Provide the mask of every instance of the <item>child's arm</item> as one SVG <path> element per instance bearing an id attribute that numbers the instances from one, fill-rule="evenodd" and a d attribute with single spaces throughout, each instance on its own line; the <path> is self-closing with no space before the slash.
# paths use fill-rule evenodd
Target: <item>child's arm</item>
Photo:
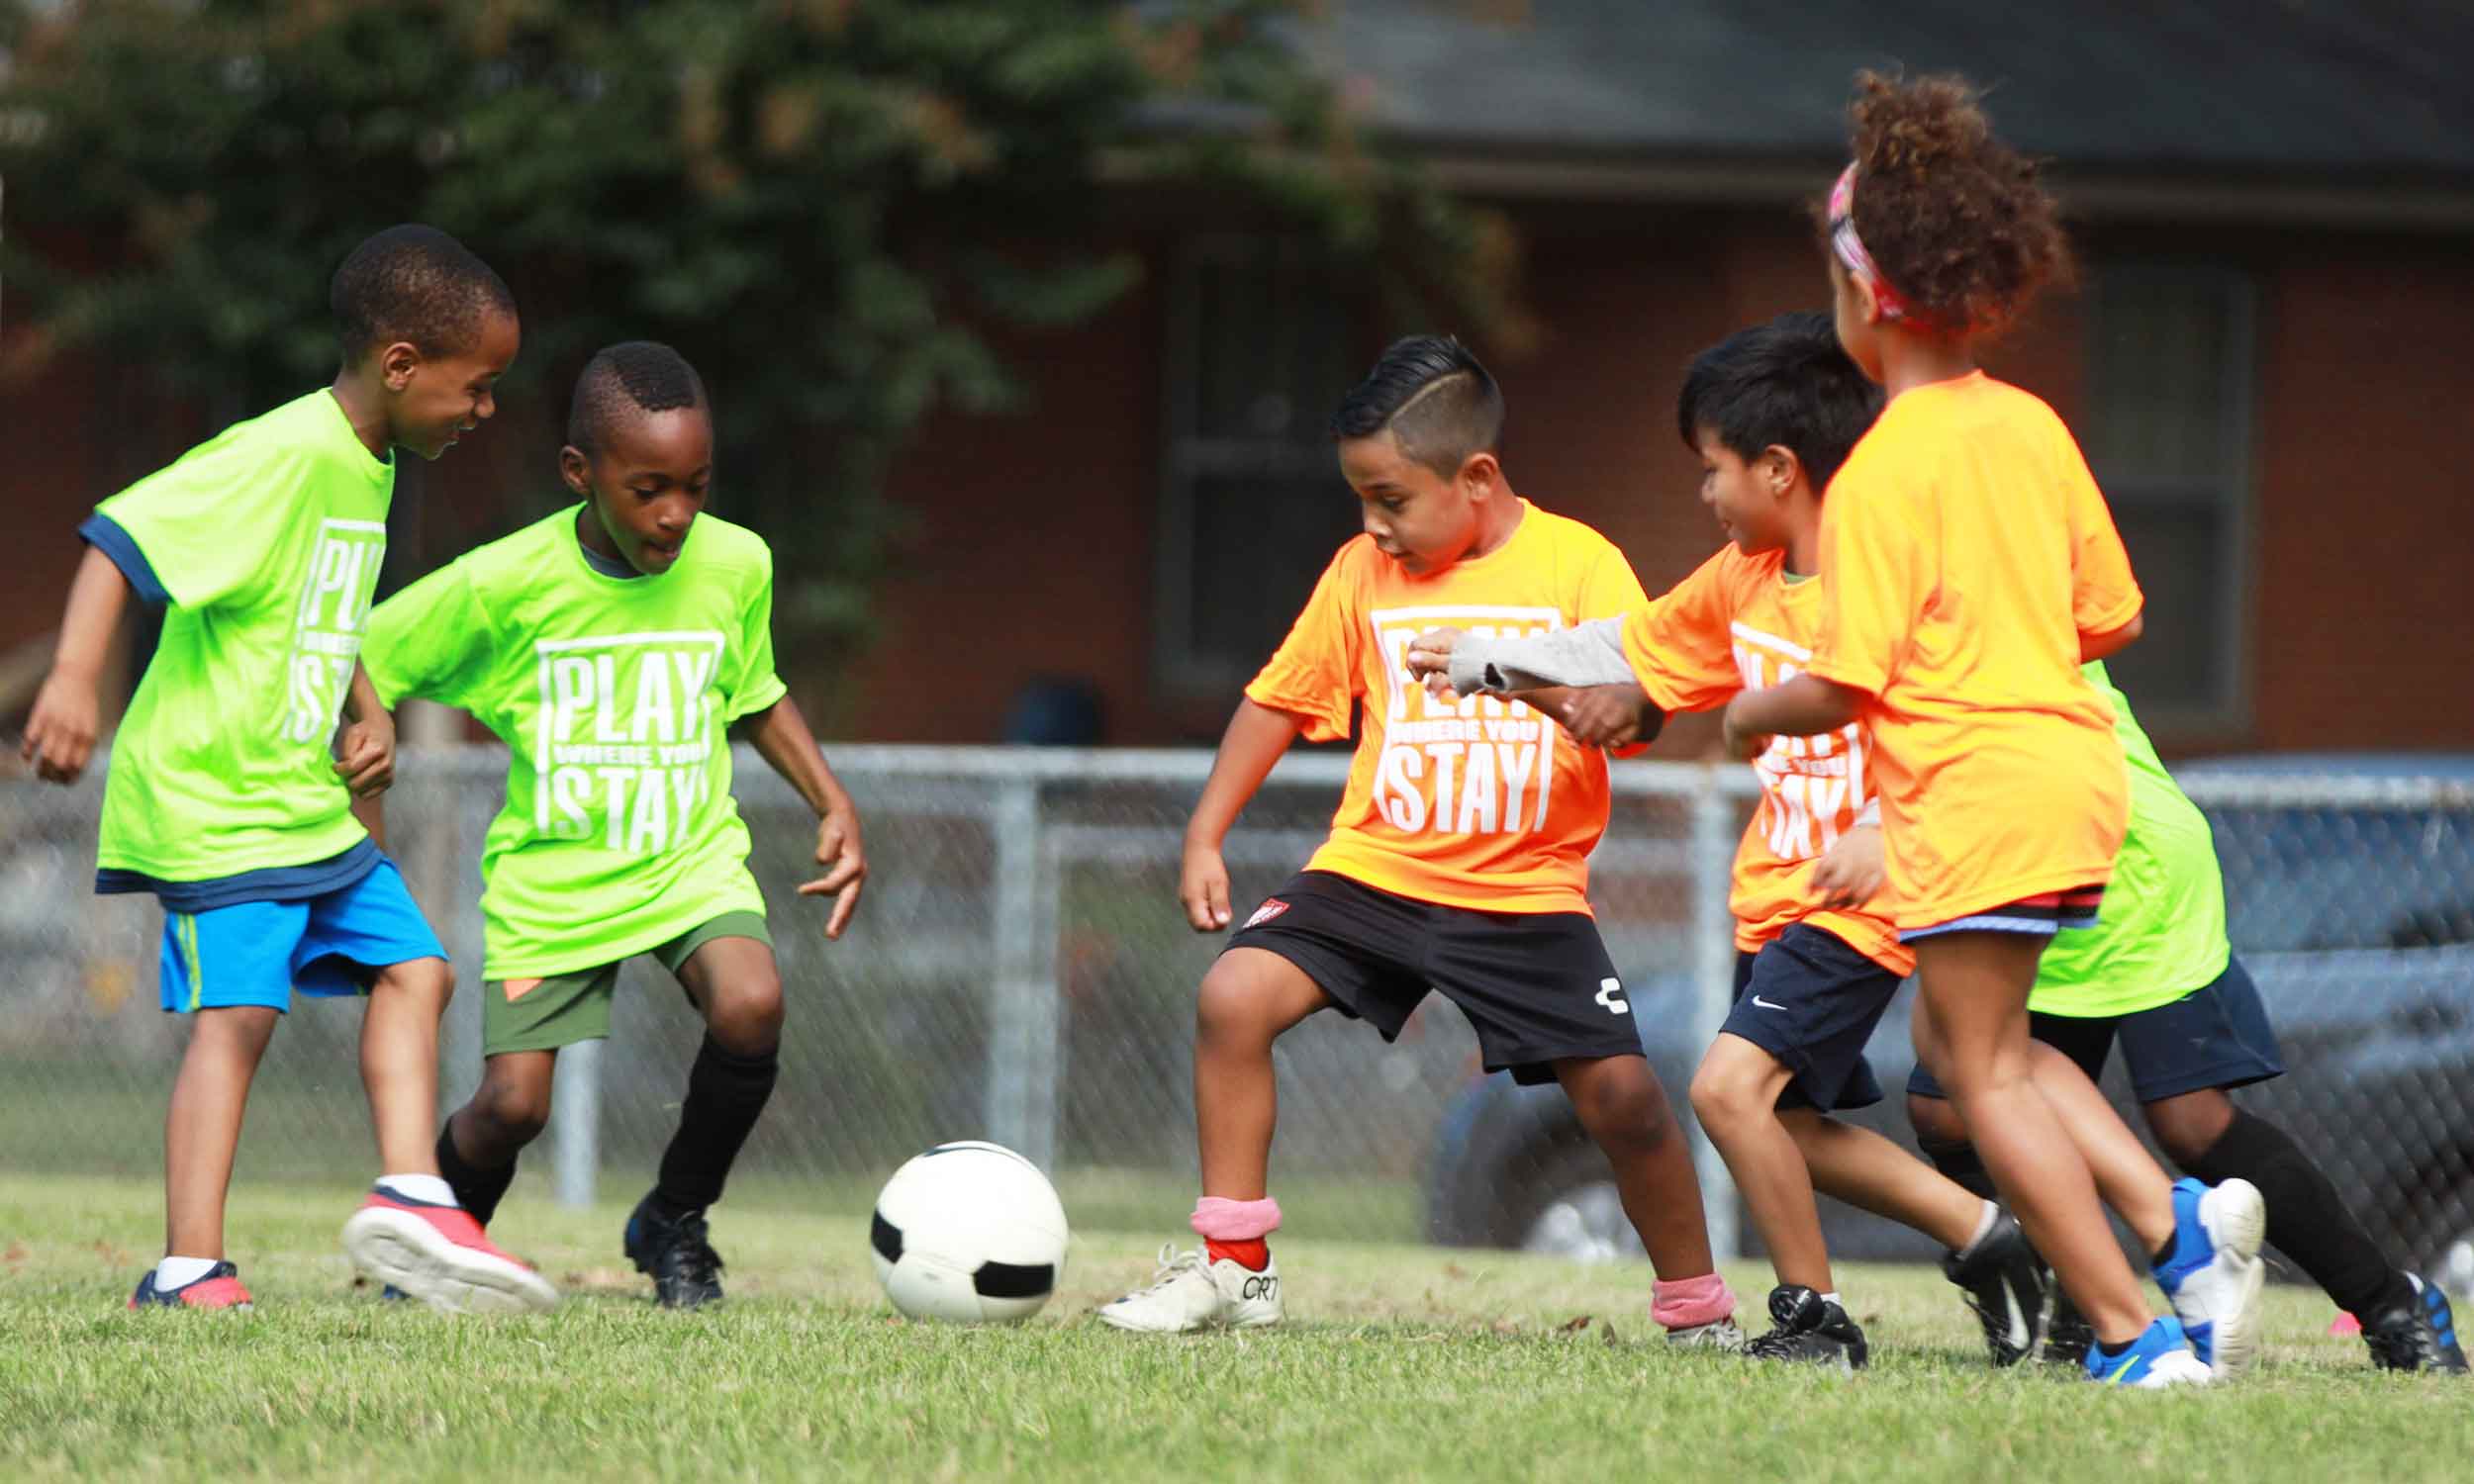
<path id="1" fill-rule="evenodd" d="M 1229 903 L 1229 881 L 1221 850 L 1226 833 L 1284 752 L 1303 729 L 1295 716 L 1247 699 L 1241 700 L 1219 746 L 1212 769 L 1190 818 L 1185 840 L 1179 893 L 1191 927 L 1200 933 L 1225 929 L 1232 919 Z"/>
<path id="2" fill-rule="evenodd" d="M 798 886 L 799 895 L 832 895 L 836 898 L 824 932 L 828 939 L 838 940 L 857 908 L 867 873 L 858 815 L 851 798 L 831 771 L 795 701 L 787 695 L 753 718 L 752 742 L 761 757 L 817 812 L 819 823 L 815 860 L 824 874 Z"/>
<path id="3" fill-rule="evenodd" d="M 21 747 L 21 757 L 34 764 L 40 777 L 64 786 L 76 782 L 90 757 L 100 728 L 98 687 L 101 668 L 132 589 L 118 567 L 100 548 L 89 545 L 71 583 L 52 668 L 38 693 Z"/>
<path id="4" fill-rule="evenodd" d="M 1541 713 L 1561 719 L 1573 738 L 1592 747 L 1619 748 L 1648 743 L 1662 730 L 1665 713 L 1646 696 L 1636 678 L 1622 644 L 1623 617 L 1585 621 L 1571 629 L 1519 637 L 1483 637 L 1450 627 L 1428 631 L 1414 639 L 1407 656 L 1409 672 L 1440 694 L 1492 694 L 1524 702 Z"/>
<path id="5" fill-rule="evenodd" d="M 2106 632 L 2093 634 L 2082 632 L 2080 636 L 2080 662 L 2084 664 L 2106 659 L 2126 648 L 2143 634 L 2143 612 L 2134 614 L 2128 622 Z"/>
<path id="6" fill-rule="evenodd" d="M 1866 696 L 1863 692 L 1805 673 L 1776 686 L 1743 692 L 1730 702 L 1725 713 L 1725 746 L 1731 755 L 1745 760 L 1759 755 L 1771 735 L 1805 736 L 1835 731 L 1856 720 Z"/>
<path id="7" fill-rule="evenodd" d="M 356 798 L 374 798 L 392 785 L 395 769 L 396 727 L 365 668 L 356 660 L 343 709 L 351 719 L 341 734 L 333 769 Z M 366 828 L 370 818 L 362 818 Z"/>

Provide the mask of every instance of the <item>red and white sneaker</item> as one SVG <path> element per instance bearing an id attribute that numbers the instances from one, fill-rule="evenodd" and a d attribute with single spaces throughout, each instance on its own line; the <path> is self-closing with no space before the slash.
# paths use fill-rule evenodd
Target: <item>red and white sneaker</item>
<path id="1" fill-rule="evenodd" d="M 155 1307 L 176 1308 L 248 1310 L 252 1308 L 251 1296 L 238 1277 L 236 1266 L 229 1261 L 220 1261 L 202 1276 L 172 1289 L 157 1288 L 156 1269 L 149 1268 L 137 1286 L 128 1306 L 134 1311 Z"/>
<path id="2" fill-rule="evenodd" d="M 382 1184 L 373 1188 L 360 1209 L 344 1224 L 341 1241 L 359 1272 L 445 1313 L 542 1313 L 557 1305 L 558 1291 L 533 1268 L 492 1245 L 480 1224 L 457 1205 L 431 1203 L 405 1196 Z"/>

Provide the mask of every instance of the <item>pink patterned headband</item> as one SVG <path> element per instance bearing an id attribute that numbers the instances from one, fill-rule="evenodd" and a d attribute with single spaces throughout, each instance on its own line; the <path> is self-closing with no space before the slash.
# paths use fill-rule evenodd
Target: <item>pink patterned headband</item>
<path id="1" fill-rule="evenodd" d="M 1849 273 L 1870 285 L 1884 321 L 1912 321 L 1921 318 L 1880 272 L 1860 239 L 1853 219 L 1853 200 L 1857 166 L 1852 161 L 1839 176 L 1828 201 L 1828 217 L 1832 249 Z"/>

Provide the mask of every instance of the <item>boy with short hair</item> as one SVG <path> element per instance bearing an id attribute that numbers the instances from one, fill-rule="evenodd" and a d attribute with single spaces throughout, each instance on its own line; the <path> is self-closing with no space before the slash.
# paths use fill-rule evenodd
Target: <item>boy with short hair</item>
<path id="1" fill-rule="evenodd" d="M 1749 1355 L 1856 1369 L 1868 1363 L 1868 1342 L 1837 1292 L 1814 1200 L 1817 1188 L 1936 1237 L 1950 1251 L 1943 1266 L 1979 1319 L 1995 1365 L 2012 1365 L 2031 1350 L 2046 1296 L 2037 1257 L 2011 1217 L 1875 1133 L 1827 1116 L 1883 1097 L 1862 1050 L 1913 965 L 1874 889 L 1851 893 L 1837 881 L 1833 846 L 1877 806 L 1861 739 L 1853 727 L 1819 739 L 1777 739 L 1753 763 L 1763 791 L 1736 856 L 1731 905 L 1738 920 L 1736 1004 L 1693 1078 L 1692 1099 L 1704 1129 L 1725 1158 L 1780 1282 L 1768 1301 L 1775 1328 L 1747 1346 Z M 1563 718 L 1580 742 L 1617 746 L 1656 728 L 1665 711 L 1708 709 L 1793 669 L 1808 651 L 1819 606 L 1813 582 L 1825 486 L 1879 411 L 1881 396 L 1841 349 L 1827 315 L 1791 313 L 1734 334 L 1694 359 L 1678 396 L 1678 433 L 1704 465 L 1700 494 L 1733 541 L 1668 593 L 1630 615 L 1554 635 L 1506 640 L 1445 630 L 1420 636 L 1409 655 L 1411 672 L 1462 694 L 1520 693 L 1541 685 L 1581 686 Z"/>
<path id="2" fill-rule="evenodd" d="M 367 238 L 338 267 L 330 290 L 343 363 L 333 384 L 235 426 L 105 502 L 79 529 L 90 546 L 72 586 L 54 667 L 38 696 L 23 745 L 44 778 L 66 784 L 81 773 L 97 734 L 96 675 L 129 594 L 167 606 L 160 641 L 119 731 L 101 814 L 98 892 L 152 891 L 166 910 L 160 974 L 163 1009 L 193 1017 L 166 1123 L 167 1255 L 138 1283 L 131 1307 L 238 1308 L 251 1302 L 224 1249 L 224 1209 L 249 1083 L 291 995 L 367 994 L 360 1060 L 385 1172 L 344 1233 L 357 1261 L 374 1227 L 418 1263 L 404 1287 L 438 1309 L 548 1308 L 556 1294 L 536 1274 L 493 1247 L 453 1203 L 428 1146 L 435 1111 L 437 1022 L 453 986 L 446 958 L 395 870 L 349 807 L 392 781 L 395 732 L 356 659 L 382 556 L 398 447 L 431 460 L 496 410 L 492 387 L 516 355 L 521 334 L 512 294 L 494 272 L 445 232 L 407 224 Z M 354 718 L 332 757 L 339 709 Z"/>
<path id="3" fill-rule="evenodd" d="M 2228 939 L 2223 879 L 2208 821 L 2175 784 L 2102 662 L 2092 662 L 2084 673 L 2111 703 L 2130 770 L 2131 816 L 2099 926 L 2055 943 L 2043 957 L 2029 1004 L 2031 1035 L 2062 1052 L 2094 1082 L 2119 1042 L 2148 1128 L 2173 1162 L 2203 1180 L 2247 1179 L 2267 1198 L 2267 1237 L 2345 1310 L 2358 1316 L 2374 1365 L 2395 1370 L 2466 1371 L 2449 1302 L 2440 1285 L 2396 1265 L 2370 1237 L 2315 1162 L 2282 1128 L 2233 1103 L 2228 1091 L 2282 1075 L 2285 1069 L 2265 1005 Z M 1940 1085 L 1920 1063 L 1909 1081 L 1907 1107 L 1922 1148 L 1945 1173 L 1972 1190 L 1990 1190 L 1990 1178 Z M 2046 1359 L 2079 1361 L 2088 1344 L 2085 1324 L 2059 1292 Z M 1876 830 L 1867 845 L 1878 862 Z"/>
<path id="4" fill-rule="evenodd" d="M 1326 845 L 1235 932 L 1199 989 L 1194 1071 L 1202 1192 L 1190 1222 L 1204 1249 L 1169 1259 L 1153 1283 L 1100 1309 L 1100 1320 L 1124 1330 L 1159 1332 L 1269 1325 L 1283 1318 L 1278 1271 L 1267 1243 L 1282 1217 L 1265 1184 L 1275 1110 L 1274 1041 L 1311 1013 L 1332 1008 L 1394 1038 L 1432 986 L 1473 1021 L 1486 1066 L 1527 1082 L 1559 1081 L 1612 1164 L 1623 1203 L 1657 1269 L 1652 1313 L 1675 1343 L 1738 1346 L 1733 1296 L 1714 1269 L 1691 1159 L 1653 1070 L 1586 900 L 1586 857 L 1606 828 L 1610 796 L 1603 754 L 1574 746 L 1525 705 L 1493 699 L 1440 702 L 1407 678 L 1403 657 L 1413 635 L 1442 621 L 1519 632 L 1560 629 L 1640 606 L 1642 590 L 1618 551 L 1593 529 L 1535 508 L 1514 494 L 1498 459 L 1503 402 L 1489 373 L 1455 339 L 1419 335 L 1393 344 L 1333 418 L 1342 472 L 1361 503 L 1365 531 L 1336 554 L 1285 643 L 1245 693 L 1189 826 L 1180 894 L 1195 931 L 1221 931 L 1232 922 L 1221 843 L 1239 811 L 1292 740 L 1346 737 L 1355 712 L 1361 735 L 1349 784 Z"/>
<path id="5" fill-rule="evenodd" d="M 390 704 L 417 696 L 466 708 L 512 748 L 505 802 L 485 841 L 484 1082 L 437 1135 L 436 1158 L 461 1204 L 486 1225 L 512 1182 L 517 1156 L 546 1125 L 558 1050 L 607 1035 L 619 963 L 649 951 L 673 974 L 707 1026 L 657 1182 L 628 1218 L 621 1245 L 666 1307 L 693 1308 L 723 1297 L 706 1217 L 776 1082 L 784 1003 L 761 894 L 745 864 L 751 841 L 732 799 L 729 728 L 744 723 L 757 750 L 818 814 L 817 877 L 797 890 L 836 898 L 824 932 L 837 940 L 857 905 L 866 871 L 856 812 L 773 667 L 771 551 L 757 534 L 703 511 L 714 477 L 714 417 L 701 377 L 669 346 L 639 340 L 602 349 L 578 377 L 559 471 L 579 503 L 467 554 L 381 603 L 371 620 L 370 677 Z"/>

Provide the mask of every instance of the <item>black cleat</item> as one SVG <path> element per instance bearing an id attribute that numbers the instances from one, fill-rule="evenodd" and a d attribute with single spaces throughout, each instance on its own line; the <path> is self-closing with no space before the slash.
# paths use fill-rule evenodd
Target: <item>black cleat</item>
<path id="1" fill-rule="evenodd" d="M 1849 1372 L 1867 1366 L 1868 1347 L 1862 1332 L 1838 1304 L 1827 1301 L 1818 1292 L 1800 1285 L 1780 1285 L 1771 1291 L 1766 1305 L 1775 1328 L 1748 1345 L 1744 1353 L 1755 1358 L 1824 1364 Z"/>
<path id="2" fill-rule="evenodd" d="M 2409 1272 L 2405 1277 L 2412 1290 L 2412 1301 L 2392 1307 L 2374 1316 L 2362 1316 L 2362 1334 L 2376 1367 L 2389 1370 L 2467 1372 L 2468 1363 L 2454 1333 L 2452 1310 L 2442 1288 Z"/>
<path id="3" fill-rule="evenodd" d="M 702 1210 L 672 1219 L 658 1212 L 653 1195 L 648 1193 L 630 1215 L 623 1236 L 624 1252 L 638 1270 L 652 1277 L 660 1306 L 688 1310 L 720 1301 L 724 1295 L 718 1277 L 725 1264 L 708 1241 L 708 1225 Z"/>
<path id="4" fill-rule="evenodd" d="M 2033 1353 L 2044 1323 L 2047 1278 L 2038 1255 L 2013 1216 L 2001 1211 L 1990 1230 L 1965 1253 L 1948 1252 L 1941 1263 L 1946 1277 L 1960 1289 L 1966 1305 L 1979 1321 L 1994 1367 L 2013 1366 Z"/>
<path id="5" fill-rule="evenodd" d="M 2040 1266 L 2040 1273 L 2048 1283 L 2052 1301 L 2051 1315 L 2047 1324 L 2042 1358 L 2046 1362 L 2084 1368 L 2086 1354 L 2095 1342 L 2093 1328 L 2080 1313 L 2048 1269 Z"/>

